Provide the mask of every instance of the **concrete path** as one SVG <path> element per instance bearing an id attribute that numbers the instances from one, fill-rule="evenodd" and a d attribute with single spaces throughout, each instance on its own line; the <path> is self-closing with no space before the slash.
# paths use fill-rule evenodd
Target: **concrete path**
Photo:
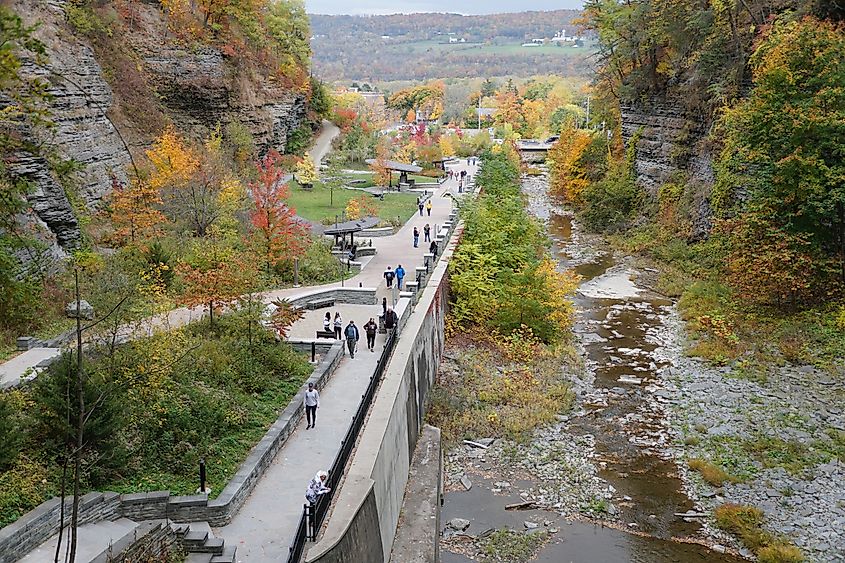
<path id="1" fill-rule="evenodd" d="M 34 348 L 20 354 L 1 364 L 0 365 L 0 389 L 10 386 L 16 386 L 19 382 L 21 377 L 25 376 L 28 370 L 33 369 L 41 362 L 57 356 L 61 353 L 61 349 L 57 348 Z"/>
<path id="2" fill-rule="evenodd" d="M 321 407 L 318 411 L 316 428 L 306 430 L 303 421 L 289 438 L 242 508 L 229 525 L 215 531 L 216 535 L 224 537 L 228 545 L 238 546 L 238 561 L 285 561 L 305 503 L 304 493 L 310 480 L 318 471 L 330 468 L 376 365 L 384 340 L 384 335 L 378 335 L 375 353 L 367 352 L 363 332 L 355 359 L 346 356 L 321 393 Z M 413 248 L 412 233 L 415 224 L 421 231 L 424 224 L 442 224 L 448 216 L 453 202 L 445 193 L 457 189 L 457 182 L 448 182 L 436 189 L 431 216 L 416 214 L 396 235 L 373 239 L 378 252 L 359 274 L 344 283 L 348 286 L 378 287 L 379 297 L 389 295 L 382 274 L 387 265 L 394 267 L 401 263 L 408 272 L 413 272 L 415 267 L 422 264 L 428 245 L 421 242 L 419 248 Z M 352 317 L 360 329 L 368 317 L 380 315 L 381 306 L 342 305 L 331 309 L 310 312 L 291 329 L 291 336 L 311 336 L 328 310 L 332 315 L 339 309 L 346 325 Z M 288 296 L 303 289 L 282 290 L 265 295 L 265 299 Z"/>

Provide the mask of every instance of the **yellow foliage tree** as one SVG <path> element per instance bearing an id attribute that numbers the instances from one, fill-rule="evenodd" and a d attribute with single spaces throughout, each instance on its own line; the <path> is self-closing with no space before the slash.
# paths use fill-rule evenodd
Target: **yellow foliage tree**
<path id="1" fill-rule="evenodd" d="M 296 165 L 295 174 L 295 178 L 300 185 L 307 188 L 312 186 L 318 179 L 315 164 L 309 153 L 306 152 L 302 160 Z"/>
<path id="2" fill-rule="evenodd" d="M 550 170 L 550 186 L 552 192 L 563 197 L 568 201 L 577 201 L 589 182 L 586 177 L 587 171 L 581 163 L 581 159 L 592 141 L 592 132 L 573 128 L 564 132 L 559 141 L 554 144 L 548 153 L 547 160 Z"/>
<path id="3" fill-rule="evenodd" d="M 354 220 L 369 216 L 378 216 L 378 210 L 373 201 L 373 198 L 368 196 L 360 196 L 350 199 L 348 202 L 345 210 L 347 219 Z"/>
<path id="4" fill-rule="evenodd" d="M 438 141 L 439 146 L 443 157 L 455 156 L 456 152 L 455 146 L 450 135 L 441 135 Z"/>

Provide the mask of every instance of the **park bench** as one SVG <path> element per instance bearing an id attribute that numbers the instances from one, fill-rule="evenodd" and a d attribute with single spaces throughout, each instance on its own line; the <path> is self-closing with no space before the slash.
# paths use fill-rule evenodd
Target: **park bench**
<path id="1" fill-rule="evenodd" d="M 316 333 L 316 338 L 335 339 L 336 337 L 335 333 L 332 331 L 317 330 Z"/>
<path id="2" fill-rule="evenodd" d="M 323 308 L 332 307 L 335 303 L 335 299 L 323 299 L 309 302 L 305 304 L 305 309 L 310 310 L 315 310 Z"/>

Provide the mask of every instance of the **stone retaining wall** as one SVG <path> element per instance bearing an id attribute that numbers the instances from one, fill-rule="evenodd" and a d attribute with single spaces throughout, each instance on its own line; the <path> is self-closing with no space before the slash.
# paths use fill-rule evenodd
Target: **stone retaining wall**
<path id="1" fill-rule="evenodd" d="M 374 305 L 377 303 L 376 292 L 376 288 L 342 287 L 332 287 L 326 288 L 310 290 L 297 295 L 289 300 L 294 306 L 303 307 L 309 303 L 333 298 L 336 302 L 349 304 Z"/>
<path id="2" fill-rule="evenodd" d="M 121 516 L 137 521 L 167 519 L 179 522 L 207 521 L 214 526 L 224 526 L 237 513 L 256 484 L 303 416 L 303 393 L 309 382 L 321 390 L 342 359 L 342 343 L 338 342 L 322 343 L 323 357 L 310 377 L 245 460 L 217 498 L 209 500 L 206 494 L 181 496 L 171 495 L 169 491 L 158 491 L 121 495 L 111 492 L 91 492 L 82 497 L 80 509 L 80 524 L 103 520 L 113 520 Z M 57 533 L 59 529 L 59 498 L 54 498 L 43 503 L 8 526 L 0 529 L 0 563 L 12 563 Z M 66 502 L 66 518 L 70 512 L 70 501 Z"/>
<path id="3" fill-rule="evenodd" d="M 53 498 L 43 503 L 13 523 L 0 530 L 0 563 L 11 563 L 18 560 L 59 531 L 60 511 L 60 498 Z M 120 494 L 112 492 L 91 492 L 81 497 L 79 508 L 79 525 L 95 521 L 116 519 L 120 512 Z M 72 508 L 72 500 L 68 498 L 65 502 L 65 523 L 69 522 Z"/>

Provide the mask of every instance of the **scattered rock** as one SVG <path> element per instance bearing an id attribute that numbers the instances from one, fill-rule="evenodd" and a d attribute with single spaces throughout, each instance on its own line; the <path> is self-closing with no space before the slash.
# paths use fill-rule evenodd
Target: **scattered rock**
<path id="1" fill-rule="evenodd" d="M 77 302 L 75 301 L 68 303 L 65 308 L 66 315 L 71 318 L 77 318 L 77 316 L 85 320 L 93 320 L 95 315 L 93 306 L 85 300 L 79 300 L 79 310 L 77 314 Z"/>
<path id="2" fill-rule="evenodd" d="M 523 524 L 526 529 L 534 529 L 539 527 L 539 524 L 529 521 L 524 521 Z"/>
<path id="3" fill-rule="evenodd" d="M 459 518 L 453 518 L 447 522 L 447 528 L 457 531 L 464 531 L 469 527 L 471 522 L 467 519 Z"/>
<path id="4" fill-rule="evenodd" d="M 531 509 L 536 507 L 536 503 L 532 501 L 527 501 L 523 502 L 516 503 L 505 505 L 505 510 L 526 510 Z"/>
<path id="5" fill-rule="evenodd" d="M 459 480 L 462 486 L 468 491 L 472 488 L 472 483 L 470 479 L 465 475 L 463 475 Z"/>

